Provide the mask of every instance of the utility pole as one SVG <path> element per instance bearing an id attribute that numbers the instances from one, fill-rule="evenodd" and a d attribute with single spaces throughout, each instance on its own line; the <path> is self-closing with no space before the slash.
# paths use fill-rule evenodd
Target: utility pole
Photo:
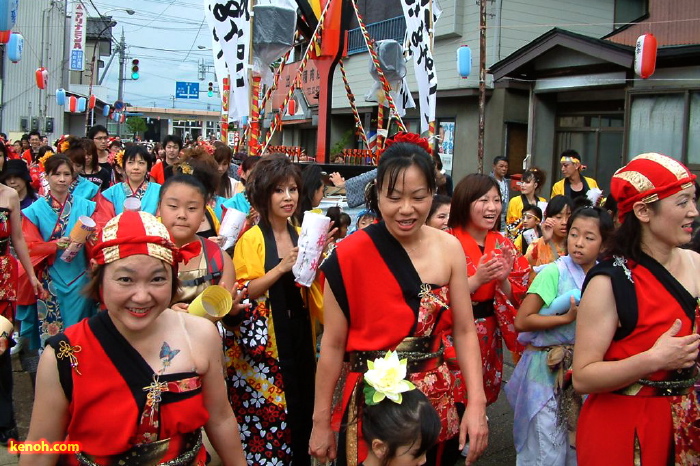
<path id="1" fill-rule="evenodd" d="M 486 93 L 486 0 L 480 0 L 479 31 L 480 44 L 479 67 L 479 78 L 478 123 L 478 147 L 477 151 L 478 159 L 478 173 L 483 173 L 484 148 L 485 130 L 485 115 Z"/>
<path id="2" fill-rule="evenodd" d="M 121 37 L 119 45 L 119 72 L 118 95 L 117 100 L 123 103 L 124 70 L 124 66 L 126 58 L 125 55 L 125 40 L 124 31 L 122 27 Z M 121 136 L 121 123 L 117 122 L 117 136 Z"/>

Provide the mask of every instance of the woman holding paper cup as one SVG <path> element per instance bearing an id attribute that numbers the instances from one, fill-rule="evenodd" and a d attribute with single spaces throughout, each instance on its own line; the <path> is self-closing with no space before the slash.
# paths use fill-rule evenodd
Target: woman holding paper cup
<path id="1" fill-rule="evenodd" d="M 124 211 L 124 201 L 130 197 L 136 197 L 141 203 L 141 210 L 155 215 L 157 211 L 159 195 L 161 185 L 147 180 L 152 163 L 152 157 L 145 146 L 134 144 L 119 152 L 115 161 L 116 165 L 124 170 L 125 181 L 114 185 L 103 192 L 104 201 L 99 203 L 100 217 L 110 218 Z"/>
<path id="2" fill-rule="evenodd" d="M 22 318 L 21 335 L 29 337 L 30 349 L 42 347 L 45 340 L 85 318 L 94 315 L 96 306 L 94 301 L 82 295 L 81 290 L 87 282 L 87 255 L 84 247 L 79 249 L 69 262 L 61 259 L 66 249 L 71 246 L 71 235 L 75 240 L 84 241 L 88 239 L 89 233 L 82 228 L 81 217 L 86 217 L 88 223 L 95 210 L 95 203 L 70 194 L 70 186 L 75 176 L 73 165 L 65 155 L 60 154 L 49 157 L 44 163 L 50 189 L 48 194 L 40 198 L 30 206 L 22 211 L 24 217 L 22 230 L 27 242 L 32 262 L 38 273 L 39 279 L 47 293 L 42 296 L 33 304 L 24 309 Z M 76 236 L 82 230 L 85 234 Z"/>
<path id="3" fill-rule="evenodd" d="M 243 434 L 243 442 L 249 463 L 254 464 L 258 446 L 265 452 L 261 453 L 284 464 L 309 464 L 308 443 L 312 421 L 315 362 L 315 342 L 312 336 L 311 316 L 318 313 L 320 293 L 315 282 L 310 288 L 297 286 L 291 269 L 297 260 L 299 232 L 289 221 L 299 208 L 299 190 L 301 180 L 298 168 L 286 157 L 278 153 L 263 157 L 257 164 L 246 184 L 248 197 L 260 217 L 260 223 L 244 233 L 235 245 L 234 260 L 237 282 L 247 287 L 252 307 L 241 312 L 235 319 L 226 317 L 222 321 L 227 329 L 225 340 L 229 394 Z"/>
<path id="4" fill-rule="evenodd" d="M 221 368 L 221 343 L 215 327 L 210 322 L 168 309 L 178 287 L 175 269 L 179 260 L 188 257 L 190 252 L 174 246 L 166 228 L 148 213 L 127 211 L 107 223 L 94 250 L 90 282 L 84 290 L 101 302 L 105 310 L 50 339 L 39 366 L 37 389 L 28 440 L 55 442 L 67 439 L 80 444 L 80 451 L 64 456 L 65 464 L 142 464 L 205 465 L 206 451 L 202 442 L 202 427 L 225 465 L 245 466 L 237 424 L 227 399 Z M 57 464 L 57 455 L 22 455 L 21 464 Z M 119 420 L 118 427 L 104 420 L 107 415 Z"/>
<path id="5" fill-rule="evenodd" d="M 459 433 L 459 447 L 463 449 L 468 434 L 470 443 L 468 464 L 476 460 L 486 447 L 488 432 L 478 339 L 469 298 L 465 256 L 459 242 L 446 232 L 425 225 L 436 187 L 433 162 L 428 154 L 429 143 L 416 135 L 403 133 L 395 137 L 380 158 L 376 185 L 370 192 L 371 206 L 383 220 L 355 233 L 341 242 L 322 266 L 327 281 L 324 290 L 324 331 L 317 374 L 312 436 L 309 442 L 309 452 L 321 462 L 338 458 L 338 464 L 358 464 L 366 459 L 367 449 L 360 438 L 361 427 L 356 422 L 364 404 L 362 381 L 368 363 L 390 350 L 398 350 L 400 359 L 407 358 L 409 378 L 430 400 L 440 417 L 441 425 L 439 440 L 442 445 Z M 452 335 L 460 370 L 464 373 L 469 392 L 469 403 L 460 424 L 453 397 L 454 379 L 443 358 L 447 332 Z M 428 461 L 432 464 L 455 464 L 441 458 L 439 446 L 429 452 Z M 340 385 L 337 399 L 333 404 L 335 385 Z M 460 454 L 456 444 L 453 450 L 443 454 Z M 335 442 L 339 432 L 341 445 Z"/>

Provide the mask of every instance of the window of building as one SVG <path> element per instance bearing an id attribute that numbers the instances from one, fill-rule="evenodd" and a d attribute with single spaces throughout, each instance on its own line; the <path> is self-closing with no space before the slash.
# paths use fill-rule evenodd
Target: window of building
<path id="1" fill-rule="evenodd" d="M 629 118 L 629 124 L 626 155 L 629 159 L 641 153 L 650 152 L 658 152 L 675 158 L 694 169 L 700 169 L 700 90 L 687 90 L 663 93 L 642 93 L 630 95 Z"/>
<path id="2" fill-rule="evenodd" d="M 604 191 L 609 190 L 609 182 L 613 174 L 623 163 L 624 114 L 620 112 L 583 112 L 579 114 L 559 114 L 557 122 L 557 146 L 555 156 L 568 149 L 575 149 L 582 157 L 582 162 L 587 168 L 582 174 L 595 179 Z M 555 157 L 553 169 L 554 176 L 553 180 L 558 179 L 560 167 L 558 157 Z"/>
<path id="3" fill-rule="evenodd" d="M 648 0 L 616 0 L 615 3 L 614 20 L 616 28 L 622 27 L 629 23 L 633 22 L 648 14 Z"/>

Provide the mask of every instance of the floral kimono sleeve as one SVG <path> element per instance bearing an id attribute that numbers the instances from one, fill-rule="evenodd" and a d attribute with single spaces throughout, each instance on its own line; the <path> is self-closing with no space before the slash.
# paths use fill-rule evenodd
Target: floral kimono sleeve
<path id="1" fill-rule="evenodd" d="M 494 301 L 496 317 L 508 349 L 515 352 L 522 352 L 524 347 L 517 342 L 517 332 L 514 326 L 514 320 L 518 309 L 527 292 L 529 281 L 529 277 L 531 269 L 527 259 L 518 252 L 509 240 L 508 245 L 511 249 L 515 257 L 512 270 L 508 278 L 511 288 L 512 300 L 508 298 L 499 285 L 497 288 Z"/>

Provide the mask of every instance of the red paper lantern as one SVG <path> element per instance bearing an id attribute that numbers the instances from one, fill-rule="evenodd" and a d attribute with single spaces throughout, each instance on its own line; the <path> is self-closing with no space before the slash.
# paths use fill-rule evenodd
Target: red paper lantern
<path id="1" fill-rule="evenodd" d="M 290 115 L 294 115 L 296 112 L 296 101 L 293 99 L 291 99 L 288 104 L 288 114 Z"/>
<path id="2" fill-rule="evenodd" d="M 0 31 L 0 43 L 2 43 L 4 44 L 9 42 L 12 31 L 11 30 L 8 30 L 4 31 Z"/>
<path id="3" fill-rule="evenodd" d="M 41 67 L 36 70 L 35 75 L 36 84 L 39 89 L 45 89 L 47 85 L 48 76 L 48 72 L 45 67 Z"/>
<path id="4" fill-rule="evenodd" d="M 648 33 L 640 36 L 637 41 L 635 51 L 634 70 L 636 74 L 645 79 L 651 76 L 655 70 L 657 51 L 657 41 L 653 34 Z"/>
<path id="5" fill-rule="evenodd" d="M 68 102 L 68 110 L 71 112 L 76 112 L 78 109 L 78 100 L 76 96 L 71 96 L 67 98 Z"/>
<path id="6" fill-rule="evenodd" d="M 90 95 L 88 103 L 88 108 L 90 109 L 94 109 L 96 105 L 96 101 L 97 99 L 95 95 Z"/>

